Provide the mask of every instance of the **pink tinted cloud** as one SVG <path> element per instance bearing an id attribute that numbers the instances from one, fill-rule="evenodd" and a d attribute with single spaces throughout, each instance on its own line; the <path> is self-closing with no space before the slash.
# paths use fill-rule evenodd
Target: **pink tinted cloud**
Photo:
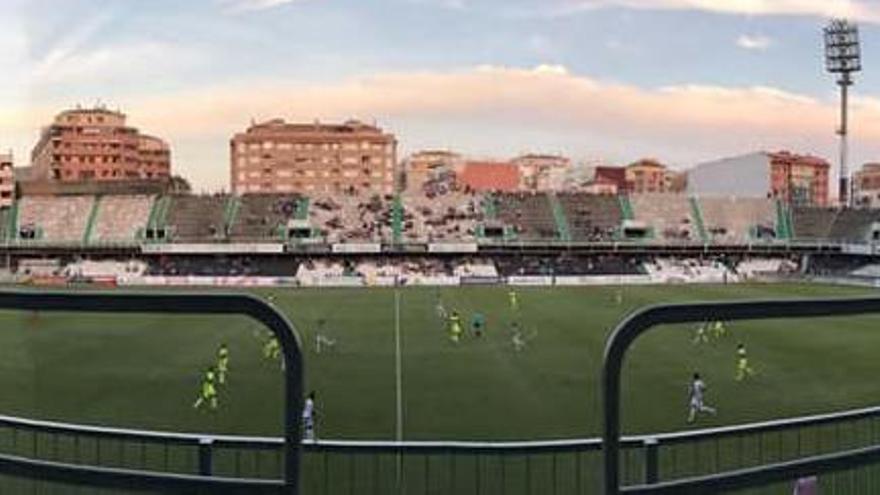
<path id="1" fill-rule="evenodd" d="M 261 120 L 278 117 L 300 121 L 374 118 L 397 134 L 404 149 L 408 142 L 437 142 L 454 147 L 464 132 L 486 129 L 480 148 L 489 155 L 509 144 L 503 140 L 521 139 L 520 149 L 539 148 L 543 144 L 534 136 L 562 136 L 572 150 L 587 145 L 609 155 L 623 155 L 620 150 L 602 148 L 631 143 L 656 156 L 679 162 L 761 149 L 786 148 L 834 156 L 834 128 L 837 119 L 834 99 L 823 101 L 769 87 L 721 87 L 695 84 L 656 88 L 645 88 L 572 74 L 560 66 L 542 66 L 532 69 L 486 66 L 447 72 L 415 72 L 378 74 L 356 78 L 335 84 L 300 84 L 283 81 L 263 81 L 218 85 L 201 89 L 114 102 L 130 115 L 131 123 L 148 132 L 169 138 L 177 156 L 185 157 L 182 172 L 201 182 L 215 184 L 214 174 L 224 179 L 229 136 L 246 128 L 251 119 Z M 880 150 L 872 144 L 880 138 L 880 99 L 865 97 L 854 100 L 853 123 L 856 153 L 875 156 Z M 435 137 L 412 134 L 415 129 L 430 128 Z M 57 108 L 34 109 L 47 119 Z"/>
<path id="2" fill-rule="evenodd" d="M 125 108 L 145 125 L 181 136 L 210 134 L 245 127 L 250 118 L 265 119 L 280 116 L 301 120 L 380 116 L 402 118 L 479 120 L 499 124 L 542 126 L 567 126 L 605 132 L 638 135 L 648 134 L 674 139 L 697 132 L 769 133 L 776 135 L 824 134 L 835 113 L 833 102 L 827 102 L 769 87 L 725 87 L 698 85 L 646 88 L 574 75 L 557 66 L 544 66 L 532 69 L 487 66 L 452 72 L 388 73 L 357 78 L 335 85 L 307 85 L 268 81 L 223 86 L 132 101 Z M 860 129 L 862 136 L 880 138 L 880 126 L 875 124 L 880 108 L 873 104 L 864 106 L 862 116 L 855 116 L 869 125 Z"/>

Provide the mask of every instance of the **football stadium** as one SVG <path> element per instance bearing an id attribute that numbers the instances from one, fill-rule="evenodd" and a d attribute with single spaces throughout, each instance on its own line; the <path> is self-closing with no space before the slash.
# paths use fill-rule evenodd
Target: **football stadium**
<path id="1" fill-rule="evenodd" d="M 298 336 L 304 375 L 303 394 L 315 393 L 314 437 L 301 444 L 301 490 L 309 493 L 595 493 L 602 489 L 603 362 L 610 333 L 626 318 L 646 307 L 697 302 L 831 300 L 872 297 L 878 274 L 870 250 L 880 219 L 876 210 L 794 207 L 772 200 L 699 198 L 672 194 L 641 196 L 518 194 L 469 195 L 477 210 L 453 240 L 396 242 L 420 231 L 412 226 L 433 221 L 398 196 L 382 200 L 368 229 L 326 226 L 308 197 L 276 195 L 64 196 L 19 199 L 6 217 L 7 278 L 15 294 L 62 297 L 254 295 L 285 316 Z M 6 453 L 35 459 L 125 470 L 275 481 L 284 476 L 285 364 L 271 331 L 247 315 L 175 314 L 87 309 L 72 311 L 41 310 L 39 304 L 3 311 L 1 379 L 5 389 L 0 443 Z M 667 481 L 868 447 L 876 440 L 875 316 L 731 320 L 718 314 L 686 323 L 661 325 L 636 343 L 623 367 L 621 406 L 621 480 L 628 485 L 651 481 Z M 819 485 L 844 493 L 871 493 L 875 487 L 872 467 L 820 475 Z M 76 486 L 7 476 L 10 490 L 66 492 Z M 695 372 L 706 383 L 705 408 L 690 414 L 687 390 Z M 218 371 L 220 347 L 226 348 L 226 363 L 212 395 L 198 405 L 207 369 Z M 760 493 L 790 490 L 792 480 L 762 486 Z M 310 237 L 300 236 L 297 215 L 311 220 Z M 740 370 L 739 345 L 747 349 L 748 371 Z M 39 238 L 22 239 L 24 218 Z M 508 233 L 499 237 L 485 236 L 488 225 Z M 633 225 L 645 231 L 644 237 L 626 238 Z M 679 202 L 689 205 L 684 211 L 666 207 Z"/>
<path id="2" fill-rule="evenodd" d="M 873 73 L 862 74 L 861 30 L 869 53 L 880 27 L 876 0 L 375 0 L 7 1 L 0 17 L 0 251 L 0 495 L 135 494 L 447 495 L 880 494 L 880 99 Z"/>

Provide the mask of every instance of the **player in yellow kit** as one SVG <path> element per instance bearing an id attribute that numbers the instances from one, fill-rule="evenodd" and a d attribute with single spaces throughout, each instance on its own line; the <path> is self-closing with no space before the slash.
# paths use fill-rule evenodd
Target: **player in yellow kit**
<path id="1" fill-rule="evenodd" d="M 744 344 L 740 343 L 737 349 L 737 364 L 735 380 L 741 381 L 748 377 L 752 377 L 755 373 L 749 364 L 746 348 L 745 348 Z"/>
<path id="2" fill-rule="evenodd" d="M 199 396 L 193 405 L 193 408 L 198 409 L 204 404 L 208 404 L 212 410 L 217 409 L 218 405 L 218 399 L 215 384 L 215 374 L 213 368 L 208 368 L 206 371 L 201 384 Z"/>
<path id="3" fill-rule="evenodd" d="M 450 316 L 448 324 L 449 326 L 450 339 L 451 339 L 453 343 L 459 343 L 463 330 L 462 326 L 461 319 L 457 311 L 453 311 Z"/>

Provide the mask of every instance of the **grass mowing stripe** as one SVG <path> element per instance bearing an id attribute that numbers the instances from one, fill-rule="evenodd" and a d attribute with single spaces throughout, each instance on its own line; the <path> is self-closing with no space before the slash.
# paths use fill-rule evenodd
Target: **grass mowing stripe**
<path id="1" fill-rule="evenodd" d="M 400 315 L 400 290 L 396 289 L 394 293 L 394 306 L 395 314 L 394 318 L 395 338 L 395 358 L 396 380 L 396 440 L 399 442 L 403 440 L 403 408 L 402 385 L 402 363 L 401 340 Z M 402 455 L 398 452 L 397 459 L 397 486 L 399 490 L 402 485 Z"/>

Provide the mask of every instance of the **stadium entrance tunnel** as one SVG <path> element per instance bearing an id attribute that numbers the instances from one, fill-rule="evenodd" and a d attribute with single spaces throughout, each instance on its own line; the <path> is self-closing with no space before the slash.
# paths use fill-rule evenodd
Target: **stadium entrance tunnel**
<path id="1" fill-rule="evenodd" d="M 603 492 L 607 494 L 660 494 L 737 492 L 756 489 L 770 489 L 772 493 L 790 493 L 795 484 L 804 493 L 815 493 L 823 476 L 830 478 L 842 476 L 848 480 L 844 493 L 876 493 L 878 478 L 875 471 L 880 462 L 880 441 L 876 432 L 879 409 L 875 407 L 857 410 L 748 425 L 724 427 L 695 431 L 634 437 L 621 437 L 621 382 L 624 360 L 636 340 L 661 326 L 685 324 L 697 325 L 694 339 L 700 339 L 712 322 L 763 321 L 797 318 L 799 322 L 817 318 L 835 318 L 880 314 L 880 297 L 864 298 L 721 302 L 652 306 L 634 313 L 617 326 L 606 343 L 602 373 L 603 423 L 602 449 L 603 465 Z M 697 385 L 696 400 L 694 383 L 703 379 L 695 372 L 691 386 L 692 409 L 695 400 L 699 410 L 715 414 L 702 400 L 702 385 Z M 718 461 L 731 452 L 741 460 L 744 455 L 754 455 L 758 465 L 744 466 Z M 674 479 L 661 479 L 661 450 L 667 462 L 686 464 L 683 469 L 665 469 Z M 738 362 L 736 380 L 748 379 L 747 362 Z M 793 324 L 782 330 L 788 333 L 808 331 L 803 325 Z M 632 459 L 634 441 L 641 443 L 634 471 Z M 865 331 L 876 331 L 876 321 L 867 321 Z M 827 437 L 833 451 L 823 447 Z M 799 454 L 787 459 L 783 452 Z"/>
<path id="2" fill-rule="evenodd" d="M 303 395 L 303 355 L 299 336 L 289 320 L 270 304 L 256 297 L 242 294 L 225 294 L 67 291 L 55 292 L 8 290 L 0 292 L 0 312 L 8 325 L 11 311 L 23 314 L 26 337 L 20 338 L 39 362 L 57 358 L 56 351 L 76 354 L 66 349 L 42 349 L 37 345 L 40 329 L 51 331 L 65 329 L 65 342 L 74 345 L 78 328 L 73 317 L 88 314 L 103 325 L 109 321 L 100 319 L 114 314 L 117 333 L 124 334 L 121 327 L 149 315 L 174 315 L 178 318 L 210 316 L 230 329 L 234 318 L 247 318 L 268 330 L 267 338 L 274 339 L 277 359 L 283 371 L 283 438 L 238 437 L 131 430 L 100 426 L 74 426 L 68 424 L 0 416 L 0 493 L 248 493 L 299 493 Z M 210 415 L 212 397 L 223 378 L 225 365 L 217 363 L 204 376 L 199 397 Z M 30 372 L 37 376 L 51 374 L 32 364 L 20 367 L 19 377 Z M 75 397 L 84 410 L 95 406 L 94 397 Z M 4 346 L 7 359 L 16 352 L 7 337 Z M 197 328 L 182 326 L 172 329 L 183 334 L 196 332 Z M 123 347 L 125 335 L 116 335 L 117 341 L 107 349 Z M 128 358 L 136 362 L 133 346 L 137 339 L 131 339 Z M 241 449 L 249 449 L 253 455 L 242 460 Z M 53 394 L 60 387 L 49 386 Z M 34 402 L 40 402 L 39 394 L 35 394 Z M 176 406 L 191 408 L 188 404 Z"/>

